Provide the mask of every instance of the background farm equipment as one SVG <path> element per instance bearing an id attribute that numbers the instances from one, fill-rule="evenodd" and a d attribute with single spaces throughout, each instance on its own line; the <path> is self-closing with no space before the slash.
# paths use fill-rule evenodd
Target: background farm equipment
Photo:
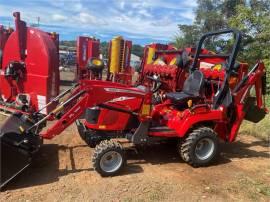
<path id="1" fill-rule="evenodd" d="M 71 124 L 76 121 L 80 135 L 89 144 L 93 146 L 97 145 L 92 159 L 94 169 L 103 176 L 110 176 L 119 173 L 125 164 L 126 158 L 125 154 L 129 148 L 135 149 L 140 145 L 147 145 L 170 139 L 178 140 L 178 150 L 184 161 L 195 167 L 209 165 L 217 157 L 219 148 L 217 143 L 221 140 L 231 142 L 235 140 L 236 135 L 243 119 L 247 117 L 253 107 L 262 116 L 250 121 L 258 122 L 263 118 L 267 111 L 264 105 L 262 97 L 265 93 L 265 69 L 263 63 L 259 62 L 248 72 L 245 64 L 236 65 L 236 58 L 241 40 L 241 34 L 235 30 L 227 30 L 223 31 L 205 34 L 200 41 L 193 57 L 189 75 L 183 85 L 182 92 L 168 92 L 162 103 L 155 104 L 152 99 L 154 93 L 161 88 L 162 80 L 149 76 L 147 77 L 155 83 L 156 88 L 151 90 L 145 86 L 132 87 L 124 84 L 95 80 L 82 80 L 76 85 L 59 96 L 47 106 L 51 106 L 64 97 L 66 98 L 46 116 L 39 112 L 28 114 L 13 114 L 1 128 L 1 157 L 7 161 L 1 164 L 1 187 L 28 166 L 33 155 L 38 150 L 42 143 L 41 139 L 50 139 L 61 133 Z M 203 54 L 202 46 L 207 37 L 220 35 L 233 32 L 235 38 L 235 42 L 231 53 L 226 55 L 209 53 Z M 256 98 L 251 98 L 250 89 L 255 86 Z M 45 129 L 46 121 L 58 120 Z M 16 164 L 16 158 L 20 159 L 20 163 Z M 77 120 L 83 115 L 83 120 Z M 13 157 L 8 154 L 13 153 Z"/>
<path id="2" fill-rule="evenodd" d="M 6 41 L 2 48 L 3 48 L 0 81 L 0 108 L 5 111 L 23 111 L 32 112 L 37 111 L 49 102 L 50 99 L 56 96 L 59 92 L 58 47 L 59 41 L 57 33 L 47 33 L 35 28 L 27 27 L 25 22 L 20 20 L 20 13 L 14 13 L 15 21 L 15 30 L 7 36 L 1 32 L 1 38 L 6 38 L 2 41 Z M 50 109 L 44 108 L 42 112 L 46 114 Z"/>
<path id="3" fill-rule="evenodd" d="M 117 82 L 129 85 L 133 84 L 132 83 L 132 75 L 130 63 L 132 45 L 132 41 L 124 40 L 121 36 L 117 36 L 110 41 L 109 46 L 109 55 L 107 69 L 108 69 L 107 74 L 107 80 L 110 81 Z"/>
<path id="4" fill-rule="evenodd" d="M 97 39 L 89 37 L 80 36 L 77 40 L 77 48 L 76 46 L 77 52 L 76 50 L 77 57 L 76 55 L 77 61 L 77 65 L 76 80 L 78 81 L 82 79 L 93 79 L 98 78 L 99 80 L 102 76 L 102 71 L 104 67 L 105 66 L 101 64 L 102 68 L 93 69 L 93 61 L 98 60 L 99 60 L 100 56 L 100 41 Z M 91 67 L 92 69 L 94 71 L 91 71 Z"/>
<path id="5" fill-rule="evenodd" d="M 149 81 L 146 77 L 154 77 L 159 78 L 163 85 L 161 88 L 167 92 L 176 91 L 182 90 L 183 84 L 188 74 L 189 70 L 188 68 L 191 61 L 191 57 L 190 56 L 192 49 L 190 48 L 179 50 L 170 45 L 158 44 L 150 44 L 145 47 L 144 51 L 144 55 L 141 66 L 141 72 L 139 82 L 145 84 L 143 85 L 148 85 Z"/>
<path id="6" fill-rule="evenodd" d="M 1 25 L 0 30 L 0 54 L 1 64 L 0 87 L 0 109 L 5 112 L 16 112 L 20 111 L 27 112 L 33 112 L 37 111 L 45 105 L 54 97 L 59 93 L 60 86 L 59 65 L 67 66 L 76 61 L 75 81 L 86 79 L 93 79 L 102 80 L 102 71 L 106 66 L 108 74 L 107 80 L 129 84 L 131 84 L 131 75 L 130 58 L 132 42 L 124 40 L 120 37 L 110 43 L 110 51 L 109 64 L 105 65 L 100 58 L 100 41 L 94 38 L 81 36 L 77 38 L 76 56 L 70 52 L 65 58 L 65 54 L 59 53 L 59 35 L 55 33 L 47 33 L 35 28 L 27 27 L 25 22 L 20 20 L 20 13 L 14 13 L 15 21 L 15 31 L 11 29 L 4 29 Z M 51 109 L 44 108 L 42 113 L 47 114 Z"/>
<path id="7" fill-rule="evenodd" d="M 102 60 L 100 56 L 100 41 L 96 39 L 88 37 L 79 37 L 77 40 L 77 71 L 76 80 L 85 79 L 92 79 L 101 80 L 102 78 L 103 69 L 105 69 L 107 74 L 106 80 L 121 83 L 127 84 L 131 85 L 132 81 L 132 76 L 131 71 L 130 62 L 132 43 L 133 42 L 125 40 L 120 36 L 119 36 L 112 39 L 109 44 L 108 51 L 109 55 L 108 56 L 108 63 Z"/>

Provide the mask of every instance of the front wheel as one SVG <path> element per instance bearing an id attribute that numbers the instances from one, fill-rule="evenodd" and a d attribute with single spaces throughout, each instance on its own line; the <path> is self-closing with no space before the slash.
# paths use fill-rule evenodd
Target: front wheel
<path id="1" fill-rule="evenodd" d="M 102 176 L 106 177 L 107 176 L 113 176 L 119 173 L 123 168 L 126 163 L 125 152 L 121 144 L 115 141 L 111 140 L 105 140 L 98 144 L 95 148 L 94 153 L 92 159 L 93 166 L 96 171 Z"/>
<path id="2" fill-rule="evenodd" d="M 210 164 L 215 160 L 218 155 L 219 152 L 218 147 L 218 137 L 216 133 L 210 128 L 206 127 L 202 127 L 192 131 L 187 137 L 180 145 L 178 148 L 179 148 L 179 152 L 183 160 L 194 167 L 197 167 L 206 166 Z"/>

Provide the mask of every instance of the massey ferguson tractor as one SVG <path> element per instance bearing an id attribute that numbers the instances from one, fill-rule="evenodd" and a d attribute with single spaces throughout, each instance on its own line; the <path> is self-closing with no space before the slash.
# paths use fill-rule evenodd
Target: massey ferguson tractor
<path id="1" fill-rule="evenodd" d="M 82 138 L 95 147 L 92 158 L 93 167 L 101 176 L 112 176 L 118 174 L 124 167 L 126 163 L 126 153 L 131 149 L 137 149 L 142 145 L 156 144 L 168 140 L 174 140 L 178 142 L 178 150 L 183 160 L 194 167 L 206 166 L 215 161 L 219 151 L 219 141 L 233 142 L 236 136 L 243 119 L 255 122 L 259 122 L 265 115 L 267 111 L 262 98 L 266 93 L 266 81 L 264 64 L 259 60 L 248 72 L 248 64 L 235 62 L 241 41 L 241 33 L 235 29 L 204 34 L 198 44 L 195 53 L 191 55 L 192 61 L 189 67 L 189 74 L 183 85 L 181 91 L 166 92 L 159 101 L 153 101 L 162 88 L 164 81 L 155 75 L 146 75 L 155 84 L 151 88 L 145 85 L 133 86 L 101 80 L 82 80 L 70 89 L 65 91 L 43 107 L 57 106 L 46 115 L 40 113 L 43 108 L 34 113 L 14 113 L 2 126 L 0 135 L 1 151 L 1 188 L 30 165 L 33 155 L 41 148 L 43 139 L 51 139 L 63 132 L 68 126 L 75 122 Z M 208 37 L 217 36 L 229 33 L 233 34 L 235 41 L 232 50 L 229 54 L 217 54 L 203 50 L 202 46 Z M 255 95 L 251 94 L 251 89 L 255 89 Z M 47 122 L 53 122 L 47 126 Z"/>

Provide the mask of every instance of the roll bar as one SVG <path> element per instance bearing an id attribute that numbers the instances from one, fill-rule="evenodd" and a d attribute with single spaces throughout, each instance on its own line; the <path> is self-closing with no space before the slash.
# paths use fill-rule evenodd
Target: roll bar
<path id="1" fill-rule="evenodd" d="M 233 67 L 239 50 L 242 37 L 242 35 L 240 31 L 235 29 L 225 29 L 227 30 L 223 30 L 214 32 L 210 32 L 205 34 L 201 37 L 199 42 L 196 48 L 196 52 L 194 58 L 191 68 L 191 72 L 192 71 L 196 70 L 198 62 L 198 59 L 201 58 L 201 55 L 200 55 L 202 47 L 203 44 L 206 39 L 207 38 L 211 36 L 216 36 L 229 33 L 233 33 L 235 37 L 235 41 L 232 52 L 231 53 L 228 57 L 229 59 L 227 69 L 227 71 L 231 72 L 230 71 Z M 219 56 L 218 54 L 214 56 Z"/>

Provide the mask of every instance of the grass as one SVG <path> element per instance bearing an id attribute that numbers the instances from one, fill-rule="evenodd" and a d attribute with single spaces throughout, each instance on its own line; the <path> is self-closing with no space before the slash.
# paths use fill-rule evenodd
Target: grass
<path id="1" fill-rule="evenodd" d="M 266 107 L 267 105 L 269 109 L 270 107 L 270 95 L 267 95 L 265 100 L 266 102 Z"/>
<path id="2" fill-rule="evenodd" d="M 270 114 L 267 114 L 264 119 L 258 123 L 252 123 L 248 121 L 244 121 L 242 124 L 239 132 L 243 134 L 246 134 L 254 136 L 267 141 L 270 141 Z M 270 105 L 268 105 L 268 109 L 270 109 Z M 270 101 L 268 98 L 268 102 Z"/>
<path id="3" fill-rule="evenodd" d="M 257 124 L 248 121 L 244 121 L 241 126 L 240 129 L 239 133 L 255 136 L 256 137 L 269 142 L 270 144 L 270 114 L 266 115 L 264 119 L 258 123 L 255 123 Z M 267 95 L 265 101 L 268 109 L 270 113 L 270 100 L 270 95 Z"/>
<path id="4" fill-rule="evenodd" d="M 238 182 L 242 189 L 243 190 L 245 190 L 250 199 L 254 200 L 258 200 L 260 198 L 260 194 L 261 194 L 268 197 L 270 196 L 270 187 L 269 185 L 258 180 L 253 179 L 249 177 L 242 177 Z"/>

